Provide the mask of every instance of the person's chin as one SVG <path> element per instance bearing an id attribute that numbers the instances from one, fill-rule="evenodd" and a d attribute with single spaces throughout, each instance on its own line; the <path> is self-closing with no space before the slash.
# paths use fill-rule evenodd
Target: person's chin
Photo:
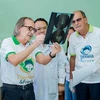
<path id="1" fill-rule="evenodd" d="M 32 39 L 31 38 L 32 37 L 27 38 L 26 42 L 28 42 Z"/>
<path id="2" fill-rule="evenodd" d="M 83 29 L 80 27 L 79 27 L 75 29 L 78 33 L 79 32 Z"/>

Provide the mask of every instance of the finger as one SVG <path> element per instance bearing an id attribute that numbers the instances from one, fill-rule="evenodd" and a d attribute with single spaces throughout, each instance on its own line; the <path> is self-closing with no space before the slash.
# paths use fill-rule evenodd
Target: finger
<path id="1" fill-rule="evenodd" d="M 36 40 L 44 40 L 45 36 L 46 35 L 37 35 L 36 38 Z"/>
<path id="2" fill-rule="evenodd" d="M 55 43 L 54 46 L 56 49 L 60 49 L 61 48 L 60 45 Z"/>

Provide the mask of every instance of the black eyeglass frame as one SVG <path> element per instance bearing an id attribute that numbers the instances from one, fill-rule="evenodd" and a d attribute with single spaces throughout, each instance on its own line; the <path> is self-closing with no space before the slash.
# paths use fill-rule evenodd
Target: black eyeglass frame
<path id="1" fill-rule="evenodd" d="M 21 27 L 26 27 L 30 30 L 28 31 L 32 31 L 33 29 L 34 33 L 37 32 L 37 29 L 36 29 L 31 26 L 24 26 L 24 25 Z"/>

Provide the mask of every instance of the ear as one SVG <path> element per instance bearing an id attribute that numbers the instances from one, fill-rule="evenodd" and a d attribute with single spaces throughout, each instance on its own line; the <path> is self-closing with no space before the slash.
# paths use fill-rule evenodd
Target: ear
<path id="1" fill-rule="evenodd" d="M 85 23 L 88 23 L 88 21 L 86 17 L 85 19 Z"/>
<path id="2" fill-rule="evenodd" d="M 19 27 L 17 30 L 19 34 L 21 30 L 20 29 Z"/>

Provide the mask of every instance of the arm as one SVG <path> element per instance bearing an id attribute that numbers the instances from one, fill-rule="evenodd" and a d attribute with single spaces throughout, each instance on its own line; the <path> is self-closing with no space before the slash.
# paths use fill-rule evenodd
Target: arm
<path id="1" fill-rule="evenodd" d="M 52 59 L 49 55 L 44 56 L 42 53 L 40 55 L 39 53 L 36 57 L 36 61 L 41 64 L 45 65 L 49 63 Z"/>
<path id="2" fill-rule="evenodd" d="M 73 78 L 72 73 L 73 70 L 74 72 L 75 64 L 75 60 L 76 56 L 71 56 L 70 59 L 70 79 L 72 79 Z"/>
<path id="3" fill-rule="evenodd" d="M 72 34 L 69 39 L 69 47 L 68 51 L 70 58 L 70 62 L 69 60 L 70 66 L 70 79 L 72 79 L 73 78 L 72 73 L 73 70 L 74 72 L 75 64 L 76 54 L 74 42 L 74 37 L 73 36 L 75 35 Z"/>
<path id="4" fill-rule="evenodd" d="M 36 41 L 32 43 L 29 47 L 22 51 L 16 54 L 9 54 L 7 58 L 7 60 L 15 66 L 16 66 L 21 62 L 27 58 L 33 51 L 40 43 L 39 41 Z"/>
<path id="5" fill-rule="evenodd" d="M 36 57 L 36 61 L 41 64 L 45 65 L 49 63 L 52 59 L 50 56 L 50 55 L 46 55 L 46 56 L 41 53 L 40 55 L 39 53 Z M 59 44 L 57 43 L 53 43 L 52 47 L 51 45 L 52 52 L 51 50 L 51 56 L 55 56 L 57 53 L 61 51 L 61 48 Z"/>
<path id="6" fill-rule="evenodd" d="M 25 49 L 18 53 L 15 52 L 15 51 L 12 45 L 8 43 L 10 42 L 8 41 L 4 41 L 3 45 L 4 43 L 3 47 L 6 52 L 7 48 L 8 50 L 6 53 L 8 53 L 6 58 L 6 60 L 7 60 L 12 64 L 15 66 L 16 66 L 21 62 L 25 60 L 34 50 L 34 49 L 40 45 L 44 40 L 44 35 L 41 35 L 37 36 L 35 41 Z M 12 54 L 10 54 L 7 52 L 12 51 L 16 53 L 10 53 Z"/>

